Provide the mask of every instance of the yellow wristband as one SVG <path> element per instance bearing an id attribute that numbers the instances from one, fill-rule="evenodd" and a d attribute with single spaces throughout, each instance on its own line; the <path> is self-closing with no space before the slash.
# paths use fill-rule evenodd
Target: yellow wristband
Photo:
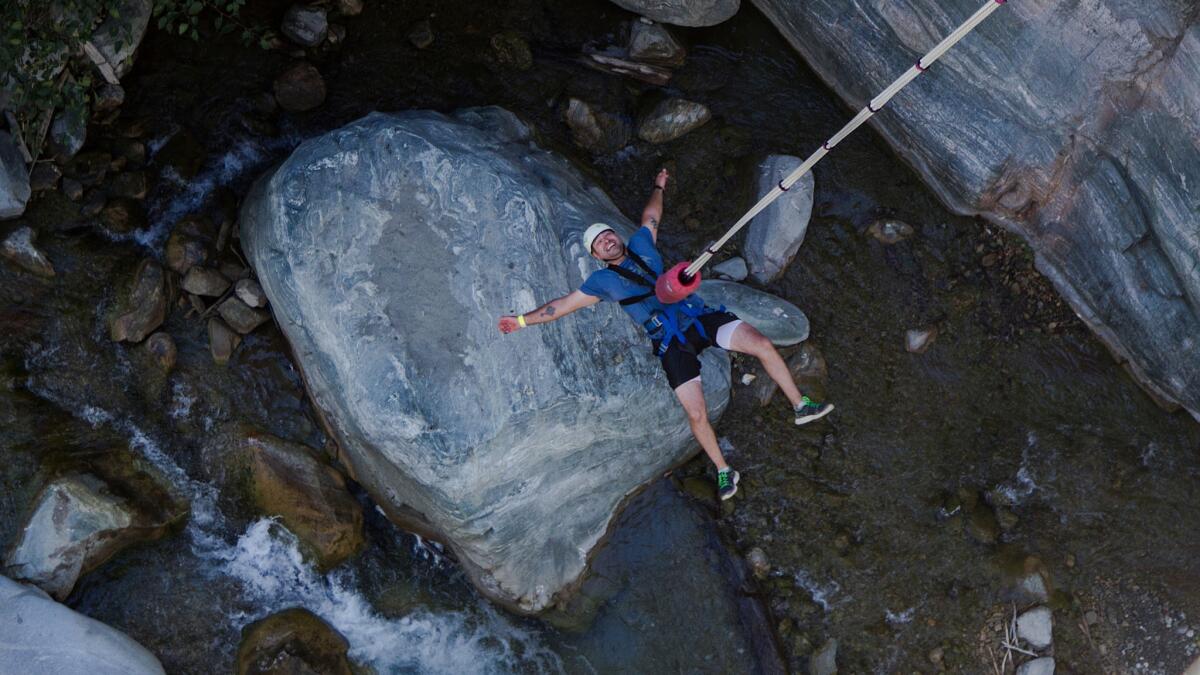
<path id="1" fill-rule="evenodd" d="M 527 325 L 525 319 L 523 313 L 522 315 L 518 315 L 517 319 L 519 326 L 523 328 L 528 326 Z"/>

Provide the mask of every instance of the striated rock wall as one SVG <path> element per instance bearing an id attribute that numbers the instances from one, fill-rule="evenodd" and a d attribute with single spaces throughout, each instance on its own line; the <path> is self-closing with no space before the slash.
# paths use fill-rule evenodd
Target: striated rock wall
<path id="1" fill-rule="evenodd" d="M 554 323 L 502 336 L 495 327 L 498 315 L 527 310 L 576 288 L 597 265 L 582 248 L 582 231 L 595 221 L 607 222 L 627 236 L 634 228 L 601 190 L 590 184 L 562 158 L 537 148 L 523 122 L 500 108 L 463 110 L 451 116 L 425 111 L 373 115 L 303 144 L 281 165 L 256 183 L 242 208 L 241 239 L 303 372 L 314 403 L 322 411 L 355 476 L 395 520 L 447 542 L 484 594 L 519 612 L 543 612 L 574 588 L 624 497 L 694 451 L 687 423 L 643 334 L 613 302 L 586 309 Z M 706 393 L 713 416 L 723 410 L 729 396 L 729 361 L 718 349 L 704 353 Z"/>
<path id="2" fill-rule="evenodd" d="M 1007 4 L 899 95 L 871 122 L 895 150 L 913 166 L 952 209 L 986 217 L 1024 235 L 1036 253 L 1038 265 L 1081 316 L 1154 394 L 1200 415 L 1200 190 L 1200 5 L 1186 0 L 1028 0 Z M 853 107 L 860 107 L 980 6 L 979 0 L 815 0 L 799 4 L 783 0 L 753 0 L 822 78 Z"/>

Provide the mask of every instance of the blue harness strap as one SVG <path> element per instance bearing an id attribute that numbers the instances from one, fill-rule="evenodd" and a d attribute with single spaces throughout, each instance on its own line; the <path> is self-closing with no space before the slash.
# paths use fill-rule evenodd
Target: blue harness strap
<path id="1" fill-rule="evenodd" d="M 644 327 L 652 336 L 660 327 L 664 330 L 657 353 L 660 357 L 665 354 L 673 340 L 683 345 L 688 344 L 684 331 L 680 329 L 679 313 L 689 317 L 699 333 L 706 340 L 710 339 L 698 318 L 713 311 L 725 312 L 724 305 L 716 311 L 704 306 L 697 307 L 685 300 L 680 302 L 665 305 L 665 312 L 654 311 Z M 610 263 L 607 268 L 637 284 L 649 287 L 649 292 L 633 295 L 619 301 L 621 305 L 637 304 L 654 295 L 652 278 L 658 273 L 637 255 L 627 250 L 628 257 L 639 267 L 649 275 L 650 279 Z"/>

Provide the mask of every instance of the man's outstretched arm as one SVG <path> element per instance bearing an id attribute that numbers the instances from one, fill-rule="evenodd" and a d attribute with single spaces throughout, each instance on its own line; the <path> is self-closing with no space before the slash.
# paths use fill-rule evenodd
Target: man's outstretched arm
<path id="1" fill-rule="evenodd" d="M 500 331 L 506 334 L 511 333 L 525 326 L 550 322 L 560 318 L 579 309 L 593 305 L 601 301 L 601 298 L 577 290 L 569 294 L 553 300 L 526 314 L 515 316 L 501 316 L 498 325 Z"/>
<path id="2" fill-rule="evenodd" d="M 651 196 L 642 213 L 641 225 L 649 229 L 655 244 L 657 237 L 657 228 L 662 218 L 663 208 L 663 195 L 670 175 L 666 169 L 662 169 L 656 176 Z"/>

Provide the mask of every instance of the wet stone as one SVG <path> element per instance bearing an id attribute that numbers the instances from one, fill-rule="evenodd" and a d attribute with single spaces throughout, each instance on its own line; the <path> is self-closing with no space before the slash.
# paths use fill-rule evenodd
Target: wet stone
<path id="1" fill-rule="evenodd" d="M 70 107 L 64 110 L 60 110 L 55 116 L 49 130 L 48 149 L 57 160 L 64 162 L 76 155 L 82 148 L 86 140 L 87 132 L 88 111 L 82 107 Z"/>
<path id="2" fill-rule="evenodd" d="M 407 36 L 410 42 L 418 49 L 425 49 L 432 45 L 435 39 L 430 21 L 426 20 L 416 21 L 409 29 Z"/>
<path id="3" fill-rule="evenodd" d="M 811 656 L 809 660 L 809 675 L 835 675 L 838 671 L 836 660 L 838 646 L 838 642 L 835 638 L 830 638 L 815 652 Z"/>
<path id="4" fill-rule="evenodd" d="M 22 214 L 31 195 L 31 191 L 26 166 L 22 157 L 12 136 L 6 132 L 0 132 L 0 219 L 14 218 Z"/>
<path id="5" fill-rule="evenodd" d="M 891 219 L 883 219 L 875 221 L 868 229 L 867 232 L 878 241 L 886 245 L 892 245 L 911 237 L 915 232 L 914 228 L 910 225 L 902 221 Z"/>
<path id="6" fill-rule="evenodd" d="M 95 89 L 93 107 L 95 112 L 99 113 L 113 110 L 119 107 L 124 103 L 125 95 L 124 89 L 118 84 L 105 83 Z"/>
<path id="7" fill-rule="evenodd" d="M 217 297 L 223 294 L 230 286 L 230 282 L 217 270 L 196 265 L 191 267 L 184 276 L 181 286 L 185 291 L 200 296 Z"/>
<path id="8" fill-rule="evenodd" d="M 1049 594 L 1043 577 L 1038 572 L 1030 572 L 1018 582 L 1016 589 L 1017 598 L 1026 603 L 1031 602 L 1046 602 L 1049 598 Z"/>
<path id="9" fill-rule="evenodd" d="M 115 341 L 139 342 L 161 325 L 166 316 L 167 302 L 164 271 L 157 263 L 149 259 L 144 259 L 136 270 L 133 283 L 110 325 L 111 338 Z"/>
<path id="10" fill-rule="evenodd" d="M 330 48 L 336 48 L 341 46 L 344 42 L 347 34 L 347 30 L 345 26 L 338 24 L 331 24 L 329 28 L 328 34 L 324 45 Z"/>
<path id="11" fill-rule="evenodd" d="M 0 255 L 29 272 L 39 276 L 48 277 L 55 277 L 55 271 L 49 260 L 35 245 L 35 232 L 28 226 L 21 226 L 9 234 L 0 245 Z"/>
<path id="12" fill-rule="evenodd" d="M 356 16 L 362 13 L 364 6 L 363 0 L 335 0 L 335 6 L 339 14 L 343 16 Z"/>
<path id="13" fill-rule="evenodd" d="M 273 88 L 276 99 L 282 109 L 294 112 L 302 112 L 316 108 L 324 102 L 326 95 L 326 86 L 322 76 L 315 66 L 306 62 L 299 62 L 280 74 L 274 81 Z"/>
<path id="14" fill-rule="evenodd" d="M 492 36 L 491 45 L 498 62 L 502 65 L 521 71 L 529 70 L 532 66 L 532 53 L 526 40 L 519 34 L 514 31 L 506 31 Z"/>
<path id="15" fill-rule="evenodd" d="M 152 356 L 160 368 L 164 371 L 170 371 L 174 366 L 177 360 L 177 347 L 174 340 L 169 333 L 162 332 L 156 332 L 145 341 L 145 348 Z"/>
<path id="16" fill-rule="evenodd" d="M 978 542 L 985 544 L 994 544 L 998 539 L 1000 532 L 999 526 L 991 509 L 983 505 L 979 505 L 971 511 L 966 526 L 967 533 Z"/>
<path id="17" fill-rule="evenodd" d="M 637 132 L 639 138 L 650 143 L 665 143 L 679 138 L 707 123 L 711 118 L 711 112 L 703 104 L 679 98 L 669 98 L 659 103 L 641 118 Z"/>
<path id="18" fill-rule="evenodd" d="M 268 300 L 263 290 L 258 282 L 252 279 L 247 278 L 238 280 L 235 287 L 235 293 L 238 298 L 248 306 L 252 308 L 263 308 L 268 304 Z"/>
<path id="19" fill-rule="evenodd" d="M 224 321 L 217 317 L 212 317 L 208 320 L 207 329 L 211 353 L 215 362 L 219 365 L 226 365 L 241 341 L 241 336 L 232 330 Z"/>
<path id="20" fill-rule="evenodd" d="M 614 152 L 626 146 L 631 138 L 632 131 L 628 122 L 621 116 L 605 112 L 586 102 L 572 97 L 564 114 L 565 120 L 571 131 L 572 139 L 578 146 L 597 154 Z"/>
<path id="21" fill-rule="evenodd" d="M 54 189 L 62 176 L 62 172 L 57 165 L 51 162 L 39 162 L 35 166 L 29 177 L 31 191 L 38 192 Z"/>
<path id="22" fill-rule="evenodd" d="M 119 139 L 112 144 L 114 155 L 124 158 L 128 166 L 136 167 L 140 167 L 145 164 L 146 156 L 146 149 L 143 143 L 134 139 Z"/>
<path id="23" fill-rule="evenodd" d="M 905 348 L 909 353 L 918 354 L 923 354 L 933 344 L 938 334 L 938 328 L 934 326 L 924 328 L 907 330 L 905 334 Z"/>
<path id="24" fill-rule="evenodd" d="M 108 171 L 113 156 L 109 153 L 98 151 L 89 151 L 78 154 L 64 166 L 64 175 L 77 180 L 85 187 L 93 187 L 102 182 Z"/>
<path id="25" fill-rule="evenodd" d="M 683 66 L 686 56 L 686 51 L 672 33 L 665 27 L 645 19 L 641 19 L 632 23 L 628 50 L 630 58 L 636 61 L 671 67 Z"/>
<path id="26" fill-rule="evenodd" d="M 142 202 L 126 197 L 118 197 L 107 202 L 99 214 L 102 223 L 112 232 L 123 234 L 144 228 L 148 224 Z"/>
<path id="27" fill-rule="evenodd" d="M 746 555 L 746 561 L 753 575 L 760 580 L 766 578 L 770 571 L 770 565 L 765 553 L 761 548 L 755 547 L 750 550 Z"/>
<path id="28" fill-rule="evenodd" d="M 177 229 L 169 237 L 166 245 L 165 256 L 168 267 L 179 274 L 185 274 L 194 266 L 203 263 L 207 258 L 208 254 L 206 245 L 197 238 Z"/>
<path id="29" fill-rule="evenodd" d="M 351 675 L 352 671 L 347 655 L 349 645 L 346 639 L 330 625 L 306 609 L 298 607 L 282 611 L 244 627 L 236 659 L 236 671 L 238 675 L 281 675 L 285 673 L 335 675 Z"/>
<path id="30" fill-rule="evenodd" d="M 328 35 L 328 24 L 326 10 L 319 8 L 300 5 L 293 5 L 286 12 L 281 23 L 280 30 L 287 38 L 304 47 L 314 47 L 322 43 Z"/>
<path id="31" fill-rule="evenodd" d="M 221 303 L 217 311 L 230 327 L 242 334 L 247 334 L 270 319 L 270 313 L 264 310 L 251 307 L 237 297 L 230 297 Z"/>

